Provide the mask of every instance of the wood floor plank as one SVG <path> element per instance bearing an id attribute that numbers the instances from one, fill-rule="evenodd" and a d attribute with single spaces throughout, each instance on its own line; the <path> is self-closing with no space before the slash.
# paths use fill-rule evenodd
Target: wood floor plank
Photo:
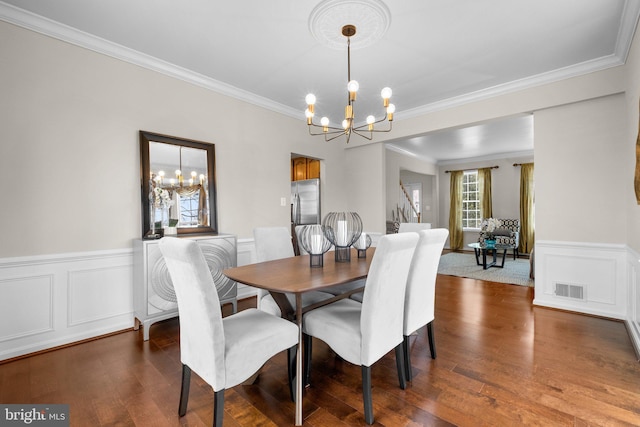
<path id="1" fill-rule="evenodd" d="M 573 426 L 640 426 L 640 367 L 623 322 L 532 306 L 533 288 L 438 275 L 434 328 L 438 358 L 431 359 L 425 327 L 411 336 L 413 382 L 404 390 L 399 389 L 393 350 L 373 366 L 372 373 L 374 412 L 377 426 Z M 213 418 L 213 394 L 211 387 L 193 374 L 187 414 L 180 418 L 177 413 L 181 376 L 178 319 L 156 323 L 150 330 L 150 341 L 142 341 L 142 331 L 129 331 L 100 339 L 0 364 L 0 403 L 66 403 L 70 405 L 70 426 L 210 426 Z M 339 358 L 322 342 L 314 340 L 312 386 L 304 391 L 304 425 L 312 427 L 364 426 L 360 368 Z M 224 427 L 293 425 L 294 409 L 287 386 L 285 355 L 280 354 L 265 364 L 256 383 L 234 387 L 226 392 Z M 241 301 L 240 310 L 255 305 L 255 299 Z M 223 310 L 228 316 L 232 308 L 228 305 Z"/>

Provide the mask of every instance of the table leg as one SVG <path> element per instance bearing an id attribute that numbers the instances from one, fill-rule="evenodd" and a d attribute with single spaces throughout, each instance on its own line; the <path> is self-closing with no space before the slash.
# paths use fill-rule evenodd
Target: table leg
<path id="1" fill-rule="evenodd" d="M 489 249 L 482 249 L 483 263 L 482 261 L 483 269 L 485 270 L 496 265 L 497 259 L 496 260 L 497 251 L 494 247 Z M 492 261 L 489 263 L 487 263 L 487 251 L 488 251 L 491 250 L 492 252 Z"/>
<path id="2" fill-rule="evenodd" d="M 503 252 L 502 258 L 502 262 L 500 266 L 500 268 L 504 268 L 504 265 L 507 251 L 506 248 Z"/>
<path id="3" fill-rule="evenodd" d="M 477 265 L 481 265 L 480 261 L 479 256 L 480 249 L 474 248 L 474 252 L 477 264 Z"/>
<path id="4" fill-rule="evenodd" d="M 295 413 L 295 425 L 300 427 L 303 423 L 302 405 L 303 377 L 303 370 L 302 366 L 303 356 L 302 320 L 302 293 L 295 293 L 296 301 L 296 323 L 299 329 L 298 334 L 298 343 L 296 363 L 296 390 Z"/>

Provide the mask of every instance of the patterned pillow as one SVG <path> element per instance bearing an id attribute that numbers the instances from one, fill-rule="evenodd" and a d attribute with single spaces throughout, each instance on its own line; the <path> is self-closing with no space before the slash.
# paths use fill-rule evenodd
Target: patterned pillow
<path id="1" fill-rule="evenodd" d="M 505 236 L 510 237 L 512 233 L 511 230 L 510 230 L 506 228 L 498 228 L 494 230 L 492 234 L 495 236 Z"/>

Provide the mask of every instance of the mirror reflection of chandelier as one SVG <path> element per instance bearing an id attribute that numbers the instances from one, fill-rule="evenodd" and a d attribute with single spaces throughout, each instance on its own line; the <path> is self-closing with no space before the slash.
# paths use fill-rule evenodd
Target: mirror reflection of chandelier
<path id="1" fill-rule="evenodd" d="M 393 115 L 396 107 L 388 102 L 392 94 L 392 90 L 388 87 L 382 89 L 381 94 L 385 114 L 383 118 L 377 120 L 374 115 L 369 115 L 366 119 L 366 123 L 358 126 L 355 125 L 355 116 L 354 105 L 359 87 L 358 81 L 351 79 L 350 67 L 351 63 L 350 58 L 350 38 L 356 34 L 356 29 L 355 25 L 346 25 L 342 27 L 342 35 L 347 38 L 347 81 L 348 101 L 345 107 L 344 119 L 342 123 L 342 127 L 337 127 L 331 126 L 328 117 L 321 117 L 320 124 L 314 123 L 316 96 L 310 93 L 306 96 L 305 100 L 307 104 L 307 108 L 305 112 L 309 133 L 314 136 L 324 135 L 326 141 L 330 141 L 346 134 L 346 143 L 348 143 L 352 134 L 356 134 L 365 138 L 371 141 L 374 132 L 389 132 L 392 128 Z M 375 126 L 383 122 L 388 122 L 388 127 L 381 129 Z M 314 129 L 322 130 L 314 132 Z"/>

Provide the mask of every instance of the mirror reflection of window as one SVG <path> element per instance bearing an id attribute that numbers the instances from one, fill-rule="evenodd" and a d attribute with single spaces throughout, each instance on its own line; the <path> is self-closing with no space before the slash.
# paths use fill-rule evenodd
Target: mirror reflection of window
<path id="1" fill-rule="evenodd" d="M 199 222 L 199 203 L 200 191 L 198 191 L 191 196 L 183 197 L 179 197 L 179 222 L 180 226 L 197 226 Z"/>

